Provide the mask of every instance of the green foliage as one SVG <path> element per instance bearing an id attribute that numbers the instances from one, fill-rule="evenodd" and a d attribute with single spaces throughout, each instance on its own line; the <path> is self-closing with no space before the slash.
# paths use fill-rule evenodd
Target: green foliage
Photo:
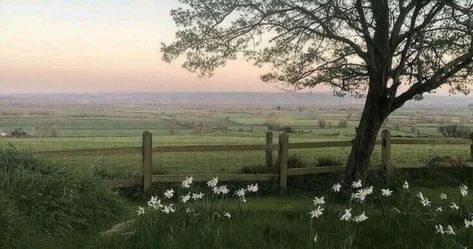
<path id="1" fill-rule="evenodd" d="M 53 165 L 40 161 L 29 156 L 12 150 L 0 150 L 0 214 L 0 224 L 0 238 L 6 238 L 13 246 L 7 248 L 22 248 L 21 243 L 32 243 L 40 238 L 47 243 L 54 241 L 60 241 L 70 237 L 73 233 L 96 229 L 105 222 L 115 218 L 121 211 L 120 202 L 115 194 L 110 191 L 104 183 L 89 172 L 74 172 L 70 170 L 61 169 Z M 3 225 L 14 223 L 13 227 L 9 225 L 4 229 Z M 42 244 L 38 243 L 36 247 L 40 248 Z"/>

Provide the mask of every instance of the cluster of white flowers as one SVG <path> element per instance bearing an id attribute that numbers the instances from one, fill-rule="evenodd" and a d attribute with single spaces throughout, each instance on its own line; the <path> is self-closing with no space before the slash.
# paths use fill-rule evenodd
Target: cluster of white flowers
<path id="1" fill-rule="evenodd" d="M 213 193 L 219 195 L 224 195 L 229 193 L 230 191 L 227 187 L 226 185 L 222 185 L 220 186 L 216 186 L 212 188 Z"/>
<path id="2" fill-rule="evenodd" d="M 218 182 L 218 177 L 216 177 L 212 179 L 207 182 L 208 187 L 213 188 L 215 188 L 217 186 Z"/>
<path id="3" fill-rule="evenodd" d="M 323 215 L 324 210 L 326 210 L 320 205 L 324 205 L 325 203 L 325 197 L 323 196 L 321 197 L 314 197 L 313 202 L 315 208 L 310 212 L 309 212 L 311 219 L 318 218 Z"/>
<path id="4" fill-rule="evenodd" d="M 183 188 L 190 188 L 190 186 L 193 182 L 193 178 L 191 175 L 190 177 L 186 177 L 184 181 L 182 181 L 181 186 Z"/>
<path id="5" fill-rule="evenodd" d="M 430 207 L 431 205 L 431 203 L 429 199 L 422 194 L 422 192 L 419 192 L 417 195 L 420 199 L 421 204 L 425 207 Z"/>
<path id="6" fill-rule="evenodd" d="M 459 207 L 456 203 L 452 202 L 451 203 L 450 208 L 454 210 L 459 210 Z"/>
<path id="7" fill-rule="evenodd" d="M 204 195 L 202 192 L 198 192 L 200 193 L 193 193 L 192 195 L 192 199 L 195 201 L 203 199 Z"/>
<path id="8" fill-rule="evenodd" d="M 436 225 L 435 224 L 436 233 L 443 234 L 451 235 L 455 235 L 455 233 L 451 225 L 449 225 L 448 224 L 447 229 L 443 229 L 445 228 L 440 224 Z"/>
<path id="9" fill-rule="evenodd" d="M 358 188 L 357 192 L 353 193 L 351 197 L 353 199 L 357 200 L 362 203 L 363 202 L 365 201 L 366 197 L 373 193 L 373 186 L 365 188 L 359 189 Z"/>

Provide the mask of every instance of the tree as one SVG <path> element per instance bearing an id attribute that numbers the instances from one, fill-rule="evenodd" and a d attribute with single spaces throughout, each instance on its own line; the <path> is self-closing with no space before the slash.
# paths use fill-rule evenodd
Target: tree
<path id="1" fill-rule="evenodd" d="M 179 0 L 183 6 L 170 12 L 179 29 L 174 42 L 162 45 L 163 59 L 169 63 L 183 54 L 186 58 L 183 67 L 204 77 L 211 76 L 215 69 L 242 55 L 259 66 L 271 65 L 273 70 L 261 76 L 262 80 L 292 86 L 297 89 L 310 88 L 319 85 L 327 85 L 332 87 L 336 95 L 343 96 L 349 94 L 356 97 L 365 97 L 365 104 L 347 164 L 346 182 L 365 177 L 378 132 L 384 120 L 407 101 L 414 99 L 421 100 L 424 93 L 429 93 L 444 85 L 448 85 L 452 93 L 468 93 L 468 84 L 472 77 L 473 45 L 472 41 L 473 29 L 472 11 L 473 5 L 471 0 L 254 0 Z"/>

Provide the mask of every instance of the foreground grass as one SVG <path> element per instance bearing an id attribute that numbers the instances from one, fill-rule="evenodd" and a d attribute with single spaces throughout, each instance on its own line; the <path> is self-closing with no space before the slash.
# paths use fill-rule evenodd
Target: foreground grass
<path id="1" fill-rule="evenodd" d="M 262 248 L 373 248 L 389 249 L 400 248 L 462 249 L 473 244 L 473 231 L 464 227 L 464 219 L 470 219 L 469 213 L 473 204 L 471 195 L 464 198 L 460 197 L 458 187 L 449 186 L 431 188 L 412 186 L 408 191 L 396 188 L 393 196 L 382 198 L 377 187 L 367 203 L 359 204 L 348 201 L 343 194 L 331 194 L 329 190 L 316 193 L 316 196 L 326 196 L 325 213 L 319 218 L 311 220 L 308 212 L 314 208 L 312 201 L 313 196 L 297 193 L 287 196 L 250 197 L 241 210 L 238 200 L 224 200 L 216 199 L 210 211 L 208 202 L 185 204 L 179 204 L 176 198 L 176 213 L 166 214 L 148 208 L 143 216 L 135 216 L 136 222 L 124 230 L 98 241 L 94 248 L 117 248 L 121 249 L 136 248 Z M 345 209 L 351 207 L 354 216 L 364 211 L 369 218 L 365 221 L 360 223 L 341 221 L 340 218 Z M 441 224 L 446 228 L 448 224 L 455 228 L 456 235 L 436 234 L 435 225 Z M 420 191 L 432 201 L 431 207 L 422 207 L 416 195 Z M 460 207 L 458 211 L 449 208 L 450 202 L 456 202 Z M 445 193 L 448 197 L 447 201 L 440 199 L 440 193 Z M 442 207 L 444 211 L 440 214 L 434 210 L 438 207 Z M 231 218 L 224 216 L 225 212 L 231 214 Z M 186 212 L 186 208 L 192 208 L 193 212 Z"/>
<path id="2" fill-rule="evenodd" d="M 122 209 L 121 201 L 115 193 L 111 192 L 104 183 L 90 172 L 80 172 L 64 169 L 33 158 L 27 155 L 10 150 L 0 150 L 0 248 L 10 249 L 31 248 L 81 248 L 84 241 L 78 238 L 90 234 L 94 234 L 104 226 L 115 220 L 120 216 Z"/>

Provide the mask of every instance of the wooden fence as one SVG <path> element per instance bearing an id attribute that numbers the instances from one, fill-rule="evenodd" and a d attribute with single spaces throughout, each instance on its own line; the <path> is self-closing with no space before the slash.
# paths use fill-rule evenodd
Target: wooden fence
<path id="1" fill-rule="evenodd" d="M 192 174 L 194 181 L 199 182 L 207 181 L 218 176 L 220 181 L 250 182 L 261 181 L 277 181 L 281 193 L 287 192 L 287 180 L 289 176 L 311 175 L 325 173 L 340 173 L 345 171 L 345 166 L 328 166 L 304 168 L 288 168 L 289 149 L 298 149 L 326 148 L 341 147 L 348 147 L 352 145 L 352 141 L 335 141 L 313 142 L 290 143 L 288 135 L 284 133 L 279 135 L 279 144 L 273 144 L 273 134 L 267 131 L 266 140 L 266 144 L 232 145 L 197 145 L 175 146 L 153 146 L 152 134 L 146 130 L 142 135 L 142 147 L 133 147 L 98 149 L 91 149 L 56 151 L 49 151 L 37 152 L 41 154 L 46 154 L 69 156 L 85 156 L 99 153 L 111 155 L 116 154 L 142 153 L 142 178 L 113 180 L 110 183 L 113 188 L 143 187 L 144 192 L 149 192 L 153 183 L 175 183 L 180 182 L 188 175 L 178 174 L 154 175 L 152 171 L 153 159 L 153 153 L 184 152 L 248 151 L 258 151 L 265 152 L 266 167 L 273 168 L 273 152 L 277 150 L 277 165 L 278 173 L 258 174 Z M 391 151 L 392 145 L 420 145 L 424 144 L 433 145 L 446 144 L 469 145 L 470 149 L 469 159 L 473 161 L 473 140 L 467 139 L 427 139 L 419 138 L 415 139 L 397 138 L 392 138 L 388 130 L 382 130 L 381 139 L 376 141 L 376 145 L 381 145 L 382 151 L 382 166 L 385 171 L 388 178 L 392 176 L 394 166 L 392 162 Z M 409 165 L 397 166 L 400 168 L 414 168 L 426 166 L 425 164 L 419 165 Z M 439 166 L 444 167 L 450 167 L 452 163 L 440 163 Z M 466 163 L 466 165 L 472 167 L 471 163 Z"/>

